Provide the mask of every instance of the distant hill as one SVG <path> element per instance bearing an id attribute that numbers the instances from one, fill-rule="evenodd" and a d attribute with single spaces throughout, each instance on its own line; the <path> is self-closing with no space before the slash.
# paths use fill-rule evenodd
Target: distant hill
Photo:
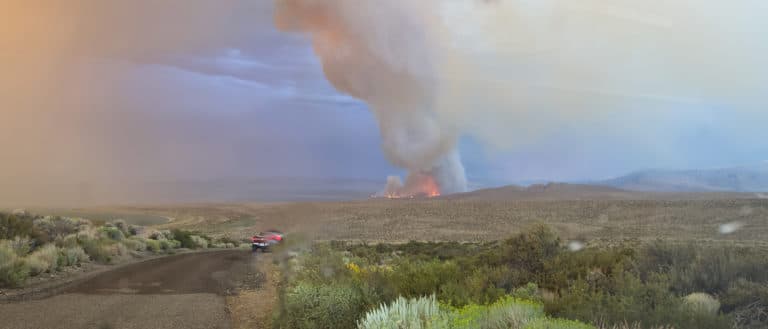
<path id="1" fill-rule="evenodd" d="M 761 165 L 707 170 L 651 170 L 635 172 L 628 175 L 604 181 L 594 182 L 594 184 L 618 188 L 626 190 L 641 191 L 690 192 L 768 192 L 768 164 Z"/>
<path id="2" fill-rule="evenodd" d="M 493 200 L 548 200 L 571 199 L 623 199 L 629 197 L 633 192 L 626 191 L 608 186 L 581 185 L 577 184 L 552 183 L 546 184 L 536 184 L 526 187 L 513 185 L 495 188 L 483 189 L 471 192 L 447 196 L 445 198 L 456 199 Z"/>
<path id="3" fill-rule="evenodd" d="M 609 186 L 578 184 L 554 183 L 538 184 L 526 187 L 512 185 L 497 188 L 483 189 L 465 193 L 443 196 L 442 199 L 455 200 L 512 201 L 546 201 L 569 200 L 697 200 L 754 198 L 759 197 L 752 193 L 710 192 L 662 192 L 640 191 L 630 191 Z"/>

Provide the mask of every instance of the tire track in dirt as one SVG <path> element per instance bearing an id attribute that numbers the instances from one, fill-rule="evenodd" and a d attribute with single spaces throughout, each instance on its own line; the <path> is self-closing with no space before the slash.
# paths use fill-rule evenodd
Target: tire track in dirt
<path id="1" fill-rule="evenodd" d="M 184 254 L 154 259 L 121 267 L 75 283 L 64 289 L 62 293 L 49 298 L 4 304 L 0 304 L 1 327 L 6 328 L 225 328 L 231 328 L 231 322 L 224 297 L 234 291 L 253 269 L 254 256 L 247 250 L 227 250 Z"/>
<path id="2" fill-rule="evenodd" d="M 156 259 L 130 265 L 107 272 L 87 280 L 80 282 L 64 291 L 64 293 L 97 294 L 125 293 L 132 294 L 173 294 L 210 293 L 224 295 L 235 286 L 237 281 L 242 275 L 243 265 L 249 263 L 252 257 L 251 252 L 240 250 L 184 254 Z"/>

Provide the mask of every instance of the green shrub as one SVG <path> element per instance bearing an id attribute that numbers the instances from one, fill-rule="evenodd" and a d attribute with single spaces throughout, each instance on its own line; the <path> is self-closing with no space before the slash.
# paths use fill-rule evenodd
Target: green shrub
<path id="1" fill-rule="evenodd" d="M 594 323 L 600 321 L 610 324 L 629 323 L 639 322 L 644 327 L 671 325 L 678 329 L 715 329 L 726 328 L 731 321 L 728 317 L 691 311 L 683 305 L 682 299 L 674 295 L 669 289 L 669 280 L 664 274 L 654 274 L 647 282 L 643 282 L 632 273 L 623 271 L 616 274 L 607 288 L 596 288 L 584 280 L 578 280 L 560 297 L 546 304 L 547 314 Z"/>
<path id="2" fill-rule="evenodd" d="M 576 321 L 561 319 L 543 318 L 539 318 L 525 325 L 522 329 L 595 329 L 595 327 L 591 325 L 586 324 Z"/>
<path id="3" fill-rule="evenodd" d="M 41 259 L 35 258 L 27 258 L 23 260 L 29 270 L 29 276 L 36 276 L 40 274 L 45 272 L 50 265 L 50 264 Z"/>
<path id="4" fill-rule="evenodd" d="M 323 283 L 330 284 L 334 282 L 344 281 L 348 281 L 352 279 L 351 273 L 348 268 L 341 254 L 322 245 L 315 245 L 309 253 L 304 254 L 295 261 L 300 262 L 300 270 L 295 274 L 295 281 L 303 281 L 317 283 Z"/>
<path id="5" fill-rule="evenodd" d="M 7 245 L 7 247 L 14 251 L 17 256 L 22 257 L 26 256 L 31 251 L 34 244 L 34 241 L 26 237 L 17 236 L 10 240 L 0 240 L 0 243 L 3 243 Z"/>
<path id="6" fill-rule="evenodd" d="M 42 239 L 38 239 L 40 243 L 43 243 L 53 239 L 54 240 L 61 237 L 77 232 L 78 226 L 78 222 L 68 218 L 56 217 L 47 217 L 36 218 L 33 222 L 34 229 L 39 234 L 34 238 L 46 237 Z"/>
<path id="7" fill-rule="evenodd" d="M 598 249 L 584 249 L 578 252 L 561 253 L 545 262 L 543 271 L 537 278 L 540 288 L 559 293 L 566 289 L 577 279 L 583 279 L 589 281 L 593 288 L 603 290 L 610 289 L 612 279 L 615 271 L 624 271 L 632 267 L 635 257 L 635 253 L 632 249 L 622 248 L 612 248 Z M 640 279 L 645 281 L 648 275 Z"/>
<path id="8" fill-rule="evenodd" d="M 529 283 L 525 285 L 517 288 L 512 291 L 511 296 L 520 299 L 540 302 L 542 301 L 542 297 L 538 287 L 535 283 Z"/>
<path id="9" fill-rule="evenodd" d="M 140 234 L 144 231 L 144 227 L 139 226 L 135 225 L 129 225 L 128 228 L 128 233 L 127 235 L 131 236 L 135 236 Z"/>
<path id="10" fill-rule="evenodd" d="M 26 216 L 17 216 L 13 214 L 6 214 L 0 213 L 0 239 L 12 239 L 19 236 L 30 236 L 34 235 L 33 219 Z"/>
<path id="11" fill-rule="evenodd" d="M 105 226 L 100 229 L 100 233 L 101 233 L 103 237 L 113 240 L 117 241 L 121 241 L 125 239 L 125 235 L 121 230 L 116 227 L 110 226 Z"/>
<path id="12" fill-rule="evenodd" d="M 639 323 L 635 323 L 629 324 L 631 323 L 624 323 L 612 325 L 598 325 L 597 328 L 600 329 L 644 329 L 644 327 Z M 675 329 L 674 327 L 668 326 L 657 326 L 653 327 L 648 327 L 645 329 Z"/>
<path id="13" fill-rule="evenodd" d="M 176 230 L 171 231 L 172 239 L 179 241 L 182 248 L 196 249 L 201 248 L 207 248 L 210 240 L 211 239 L 197 232 L 188 231 L 176 229 Z"/>
<path id="14" fill-rule="evenodd" d="M 10 244 L 3 240 L 0 240 L 0 287 L 16 287 L 22 285 L 29 275 L 29 269 L 23 259 L 16 254 L 16 251 L 11 248 Z"/>
<path id="15" fill-rule="evenodd" d="M 150 239 L 145 241 L 147 250 L 150 251 L 154 252 L 158 252 L 162 250 L 163 249 L 160 241 Z"/>
<path id="16" fill-rule="evenodd" d="M 76 266 L 89 261 L 90 259 L 82 247 L 78 246 L 73 246 L 75 247 L 70 247 L 60 250 L 60 256 L 59 261 L 62 266 Z"/>
<path id="17" fill-rule="evenodd" d="M 191 249 L 195 248 L 195 244 L 192 240 L 191 236 L 195 234 L 192 232 L 178 229 L 174 229 L 176 230 L 171 231 L 171 238 L 176 240 L 180 242 L 182 247 Z"/>
<path id="18" fill-rule="evenodd" d="M 59 250 L 55 245 L 48 244 L 36 250 L 27 256 L 25 260 L 28 264 L 32 275 L 37 275 L 46 272 L 53 273 L 60 267 L 59 262 Z"/>
<path id="19" fill-rule="evenodd" d="M 390 304 L 381 306 L 368 312 L 357 324 L 360 329 L 376 328 L 387 329 L 413 328 L 478 329 L 497 329 L 520 328 L 537 319 L 544 317 L 543 306 L 539 303 L 517 299 L 510 296 L 506 296 L 490 305 L 469 304 L 459 308 L 439 304 L 435 296 L 427 297 L 422 297 L 411 299 L 400 297 Z M 580 329 L 584 327 L 572 327 Z"/>
<path id="20" fill-rule="evenodd" d="M 77 246 L 79 245 L 79 239 L 77 234 L 70 234 L 63 237 L 60 237 L 56 239 L 55 244 L 60 247 L 65 248 Z"/>
<path id="21" fill-rule="evenodd" d="M 396 264 L 396 269 L 392 272 L 391 277 L 392 283 L 396 288 L 398 294 L 407 298 L 411 298 L 431 295 L 439 291 L 449 283 L 457 283 L 463 280 L 459 266 L 453 262 L 441 262 L 436 260 L 430 261 L 413 261 L 403 260 Z M 447 302 L 456 302 L 450 300 Z"/>
<path id="22" fill-rule="evenodd" d="M 122 232 L 124 236 L 129 236 L 135 234 L 131 234 L 129 225 L 122 219 L 118 219 L 112 222 L 113 226 Z"/>
<path id="23" fill-rule="evenodd" d="M 712 315 L 717 314 L 720 308 L 720 304 L 715 298 L 710 295 L 703 293 L 694 293 L 689 295 L 684 298 L 684 306 L 688 309 L 697 313 L 712 314 Z"/>
<path id="24" fill-rule="evenodd" d="M 401 297 L 388 305 L 382 305 L 378 308 L 370 311 L 359 321 L 358 328 L 363 329 L 406 329 L 429 328 L 449 328 L 451 319 L 450 314 L 441 308 L 434 295 L 433 296 L 408 299 Z"/>
<path id="25" fill-rule="evenodd" d="M 741 278 L 731 283 L 727 291 L 723 294 L 720 297 L 723 312 L 730 312 L 742 307 L 743 307 L 756 303 L 768 305 L 768 282 L 758 283 Z"/>
<path id="26" fill-rule="evenodd" d="M 559 237 L 554 232 L 551 228 L 545 225 L 536 225 L 530 229 L 504 242 L 503 261 L 510 264 L 522 266 L 530 272 L 537 272 L 543 270 L 544 261 L 558 255 L 561 249 Z"/>
<path id="27" fill-rule="evenodd" d="M 714 295 L 719 295 L 725 292 L 732 283 L 742 278 L 755 282 L 768 282 L 768 259 L 763 251 L 753 248 L 726 246 L 716 246 L 690 243 L 686 244 L 675 244 L 659 242 L 643 250 L 639 268 L 643 274 L 655 271 L 668 274 L 672 280 L 671 285 L 672 290 L 682 295 L 698 292 L 702 292 Z"/>
<path id="28" fill-rule="evenodd" d="M 159 241 L 161 249 L 167 251 L 174 249 L 180 248 L 181 246 L 181 242 L 176 240 L 161 240 Z"/>
<path id="29" fill-rule="evenodd" d="M 364 314 L 365 310 L 363 301 L 359 291 L 349 284 L 339 284 L 325 285 L 302 282 L 286 291 L 282 302 L 283 308 L 274 325 L 278 328 L 305 329 L 314 328 L 337 328 L 341 329 L 350 328 L 355 328 L 357 320 Z"/>
<path id="30" fill-rule="evenodd" d="M 758 283 L 741 278 L 731 283 L 726 293 L 720 296 L 722 304 L 721 311 L 733 314 L 735 328 L 743 329 L 762 328 L 768 328 L 768 282 Z"/>
<path id="31" fill-rule="evenodd" d="M 208 240 L 196 235 L 191 235 L 190 238 L 192 242 L 195 247 L 193 248 L 204 248 L 202 249 L 208 248 Z"/>
<path id="32" fill-rule="evenodd" d="M 128 250 L 133 251 L 142 251 L 147 250 L 147 246 L 146 242 L 142 239 L 137 237 L 132 237 L 127 239 L 126 239 L 121 242 Z"/>
<path id="33" fill-rule="evenodd" d="M 0 260 L 0 287 L 17 287 L 23 284 L 29 276 L 29 269 L 23 259 L 16 257 L 13 259 L 4 261 Z"/>
<path id="34" fill-rule="evenodd" d="M 512 272 L 506 266 L 497 266 L 495 267 L 470 265 L 466 266 L 459 265 L 458 280 L 445 283 L 441 288 L 438 296 L 440 300 L 455 306 L 459 306 L 474 303 L 487 304 L 495 301 L 507 294 L 508 289 L 511 285 L 509 280 Z"/>
<path id="35" fill-rule="evenodd" d="M 161 241 L 162 240 L 171 240 L 176 239 L 176 238 L 172 232 L 173 231 L 167 230 L 161 230 L 159 231 L 154 231 L 150 233 L 148 235 L 150 239 Z"/>
<path id="36" fill-rule="evenodd" d="M 397 297 L 418 298 L 431 295 L 454 311 L 466 307 L 480 313 L 487 312 L 488 304 L 506 295 L 543 302 L 548 316 L 601 324 L 599 328 L 630 328 L 721 329 L 736 325 L 738 329 L 767 328 L 768 319 L 768 259 L 764 250 L 736 246 L 684 244 L 666 242 L 637 247 L 617 246 L 600 248 L 598 244 L 578 252 L 569 252 L 562 248 L 556 235 L 546 227 L 540 226 L 501 242 L 468 244 L 411 242 L 404 244 L 383 244 L 371 245 L 337 242 L 313 246 L 311 253 L 288 260 L 291 270 L 285 277 L 288 288 L 295 282 L 303 281 L 325 286 L 338 284 L 351 286 L 359 292 L 366 309 L 394 301 Z M 718 297 L 722 305 L 717 312 L 716 300 L 699 309 L 693 298 L 684 297 L 695 291 Z M 540 320 L 540 326 L 578 327 L 584 323 Z"/>
<path id="37" fill-rule="evenodd" d="M 106 264 L 111 262 L 113 257 L 112 252 L 109 247 L 108 243 L 101 240 L 89 239 L 82 239 L 80 243 L 83 249 L 88 256 L 94 261 L 100 263 Z"/>
<path id="38" fill-rule="evenodd" d="M 544 316 L 543 305 L 536 302 L 518 299 L 510 296 L 506 296 L 491 305 L 482 305 L 472 304 L 453 310 L 451 317 L 451 328 L 480 329 L 493 329 L 520 328 L 525 324 L 530 322 L 534 319 Z"/>

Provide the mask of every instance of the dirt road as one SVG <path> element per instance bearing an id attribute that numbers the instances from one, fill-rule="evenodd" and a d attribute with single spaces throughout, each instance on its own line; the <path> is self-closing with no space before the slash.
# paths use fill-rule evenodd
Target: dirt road
<path id="1" fill-rule="evenodd" d="M 46 299 L 0 304 L 0 327 L 5 328 L 185 328 L 230 328 L 231 324 L 227 310 L 224 296 L 248 279 L 254 264 L 251 252 L 238 250 L 185 254 L 151 260 L 122 267 L 76 283 L 65 289 L 64 293 Z"/>

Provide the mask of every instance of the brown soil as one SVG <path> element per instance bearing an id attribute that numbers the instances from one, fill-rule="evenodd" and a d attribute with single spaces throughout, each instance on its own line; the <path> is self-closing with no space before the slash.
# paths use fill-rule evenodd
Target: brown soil
<path id="1" fill-rule="evenodd" d="M 4 304 L 0 304 L 0 312 L 3 316 L 3 328 L 231 328 L 224 296 L 234 291 L 247 279 L 253 255 L 249 251 L 239 250 L 230 250 L 177 255 L 124 266 L 75 283 L 63 290 L 64 294 L 45 299 Z"/>
<path id="2" fill-rule="evenodd" d="M 259 269 L 259 273 L 262 277 L 258 281 L 264 283 L 257 286 L 245 287 L 241 287 L 235 295 L 227 296 L 227 303 L 232 321 L 232 329 L 267 329 L 272 327 L 272 313 L 277 302 L 278 294 L 277 290 L 278 280 L 280 276 L 278 268 L 272 262 L 272 257 L 264 256 L 260 256 L 253 265 Z"/>
<path id="3" fill-rule="evenodd" d="M 196 293 L 210 293 L 223 295 L 234 288 L 235 280 L 241 273 L 232 273 L 233 268 L 240 268 L 240 265 L 249 261 L 252 253 L 241 250 L 186 254 L 150 260 L 104 273 L 88 280 L 79 283 L 63 292 L 68 293 L 97 294 L 125 293 L 138 294 L 173 294 Z"/>
<path id="4" fill-rule="evenodd" d="M 119 259 L 115 264 L 84 263 L 77 267 L 64 267 L 61 272 L 40 275 L 35 277 L 29 278 L 23 287 L 19 288 L 13 288 L 0 291 L 0 303 L 6 303 L 18 301 L 42 299 L 63 293 L 79 283 L 90 279 L 110 271 L 114 271 L 137 263 L 146 262 L 151 260 L 177 256 L 166 254 L 157 254 L 132 252 L 132 257 L 127 257 Z M 199 253 L 200 251 L 182 249 L 175 251 L 177 255 L 192 253 Z"/>

